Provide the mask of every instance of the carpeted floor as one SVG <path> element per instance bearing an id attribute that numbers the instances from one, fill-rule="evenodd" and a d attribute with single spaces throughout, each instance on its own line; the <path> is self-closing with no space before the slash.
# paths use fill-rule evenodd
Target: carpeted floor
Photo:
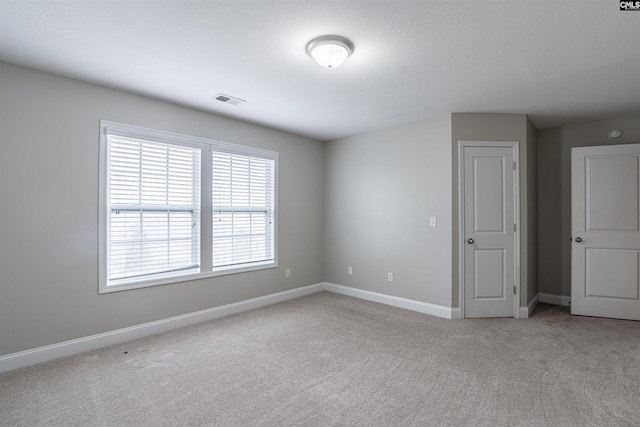
<path id="1" fill-rule="evenodd" d="M 237 315 L 2 374 L 0 378 L 0 425 L 9 426 L 472 426 L 640 426 L 640 322 L 570 316 L 565 307 L 540 305 L 530 320 L 494 319 L 452 321 L 330 293 L 324 292 Z"/>

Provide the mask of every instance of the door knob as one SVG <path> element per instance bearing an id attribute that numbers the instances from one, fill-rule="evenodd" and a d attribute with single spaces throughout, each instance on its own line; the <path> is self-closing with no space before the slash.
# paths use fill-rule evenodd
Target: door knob
<path id="1" fill-rule="evenodd" d="M 473 244 L 474 243 L 474 239 L 470 238 L 467 240 L 468 245 L 469 244 Z"/>
<path id="2" fill-rule="evenodd" d="M 582 242 L 582 238 L 580 237 L 576 237 L 575 240 L 575 242 L 579 243 Z"/>

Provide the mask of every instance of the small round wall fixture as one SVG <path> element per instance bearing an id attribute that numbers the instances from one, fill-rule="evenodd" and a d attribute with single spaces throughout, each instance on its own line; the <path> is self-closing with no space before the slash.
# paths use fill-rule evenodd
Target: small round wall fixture
<path id="1" fill-rule="evenodd" d="M 318 64 L 326 68 L 335 68 L 341 65 L 353 51 L 353 43 L 344 37 L 332 35 L 328 35 L 318 37 L 310 41 L 307 46 L 307 52 Z"/>
<path id="2" fill-rule="evenodd" d="M 614 130 L 610 130 L 608 134 L 608 138 L 613 141 L 617 140 L 621 138 L 623 134 L 623 131 L 619 129 L 612 129 Z"/>

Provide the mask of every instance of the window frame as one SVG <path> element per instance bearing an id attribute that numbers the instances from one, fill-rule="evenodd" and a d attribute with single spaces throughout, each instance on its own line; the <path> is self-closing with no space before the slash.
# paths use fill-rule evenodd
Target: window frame
<path id="1" fill-rule="evenodd" d="M 274 268 L 278 268 L 278 152 L 255 147 L 215 140 L 109 121 L 100 120 L 99 166 L 99 221 L 98 252 L 99 294 L 168 284 Z M 108 187 L 109 183 L 108 155 L 109 134 L 168 144 L 185 146 L 201 150 L 200 161 L 200 264 L 199 268 L 177 272 L 158 273 L 151 275 L 111 280 L 107 276 L 108 267 L 109 221 Z M 213 268 L 212 231 L 213 209 L 212 187 L 213 179 L 212 160 L 214 151 L 245 156 L 268 159 L 274 161 L 273 186 L 273 260 Z"/>

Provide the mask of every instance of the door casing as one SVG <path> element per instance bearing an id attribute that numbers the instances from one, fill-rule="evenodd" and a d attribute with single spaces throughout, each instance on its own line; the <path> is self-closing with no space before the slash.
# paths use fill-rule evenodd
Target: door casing
<path id="1" fill-rule="evenodd" d="M 514 318 L 519 318 L 520 314 L 519 305 L 521 288 L 520 273 L 520 232 L 521 228 L 520 217 L 520 157 L 519 153 L 520 149 L 520 145 L 519 141 L 484 141 L 458 140 L 458 224 L 459 228 L 458 233 L 458 248 L 459 270 L 458 280 L 459 286 L 459 300 L 460 318 L 465 318 L 465 252 L 464 248 L 465 242 L 465 212 L 464 189 L 465 178 L 464 157 L 464 148 L 467 147 L 512 147 L 516 166 L 514 170 L 514 218 L 516 222 L 516 229 L 514 233 L 514 276 L 515 289 L 514 302 Z"/>

